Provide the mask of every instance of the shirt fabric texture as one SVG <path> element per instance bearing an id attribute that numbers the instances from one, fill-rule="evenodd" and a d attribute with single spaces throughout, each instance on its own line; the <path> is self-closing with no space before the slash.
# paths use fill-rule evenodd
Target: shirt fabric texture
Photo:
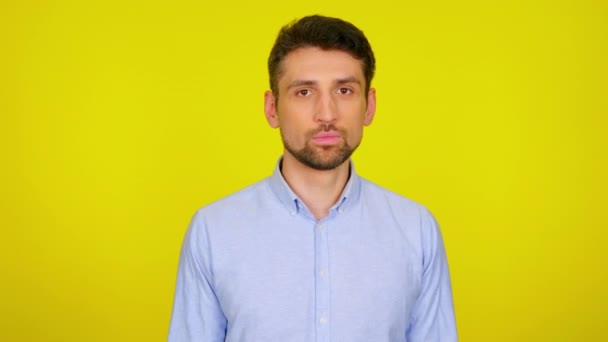
<path id="1" fill-rule="evenodd" d="M 290 188 L 280 173 L 280 160 L 271 176 L 236 193 L 202 208 L 194 215 L 183 242 L 168 341 L 238 342 L 449 342 L 457 340 L 450 280 L 445 250 L 437 223 L 425 207 L 376 185 L 357 175 L 352 164 L 350 177 L 337 203 L 331 208 L 327 217 L 317 220 Z"/>

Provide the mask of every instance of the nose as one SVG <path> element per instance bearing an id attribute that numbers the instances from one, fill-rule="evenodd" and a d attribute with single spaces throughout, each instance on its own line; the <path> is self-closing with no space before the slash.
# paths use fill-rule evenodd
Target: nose
<path id="1" fill-rule="evenodd" d="M 320 123 L 331 123 L 335 122 L 337 117 L 338 111 L 337 103 L 333 96 L 329 93 L 322 93 L 317 97 L 314 121 Z"/>

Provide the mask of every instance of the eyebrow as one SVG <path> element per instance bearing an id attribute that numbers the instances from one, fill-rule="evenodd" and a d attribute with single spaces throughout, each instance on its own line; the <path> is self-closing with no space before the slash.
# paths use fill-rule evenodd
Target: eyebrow
<path id="1" fill-rule="evenodd" d="M 290 89 L 295 87 L 304 86 L 309 86 L 316 85 L 317 83 L 316 81 L 310 80 L 295 80 L 289 84 L 287 89 L 289 90 Z"/>
<path id="2" fill-rule="evenodd" d="M 293 80 L 288 86 L 288 90 L 295 87 L 304 86 L 313 86 L 318 84 L 318 82 L 313 80 Z M 339 85 L 351 83 L 355 83 L 361 85 L 359 80 L 355 77 L 351 76 L 349 77 L 337 79 L 333 82 L 338 85 Z"/>
<path id="3" fill-rule="evenodd" d="M 355 77 L 353 76 L 352 76 L 345 78 L 336 80 L 335 83 L 341 85 L 341 84 L 356 83 L 360 85 L 360 81 Z"/>

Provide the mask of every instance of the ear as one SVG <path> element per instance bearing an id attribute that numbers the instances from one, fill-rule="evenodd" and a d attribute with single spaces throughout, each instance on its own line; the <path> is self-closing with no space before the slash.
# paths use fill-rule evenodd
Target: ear
<path id="1" fill-rule="evenodd" d="M 364 125 L 367 126 L 371 124 L 373 120 L 375 114 L 376 108 L 376 91 L 374 88 L 370 88 L 370 89 L 367 96 L 367 107 L 364 119 Z"/>
<path id="2" fill-rule="evenodd" d="M 265 114 L 268 124 L 273 128 L 279 128 L 279 121 L 276 106 L 277 108 L 276 98 L 271 91 L 266 91 L 264 95 L 264 106 Z"/>

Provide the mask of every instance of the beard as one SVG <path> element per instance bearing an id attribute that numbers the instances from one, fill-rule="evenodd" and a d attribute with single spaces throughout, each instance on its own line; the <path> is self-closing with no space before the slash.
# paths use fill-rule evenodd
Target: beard
<path id="1" fill-rule="evenodd" d="M 347 141 L 347 136 L 345 131 L 336 129 L 334 125 L 326 125 L 321 128 L 307 133 L 305 138 L 306 143 L 303 148 L 297 149 L 290 145 L 281 132 L 281 135 L 284 147 L 296 160 L 305 165 L 316 170 L 331 170 L 336 168 L 349 159 L 358 146 L 350 146 Z M 311 143 L 313 136 L 324 131 L 336 131 L 340 133 L 342 139 L 342 143 L 338 145 L 322 146 L 316 146 Z"/>

